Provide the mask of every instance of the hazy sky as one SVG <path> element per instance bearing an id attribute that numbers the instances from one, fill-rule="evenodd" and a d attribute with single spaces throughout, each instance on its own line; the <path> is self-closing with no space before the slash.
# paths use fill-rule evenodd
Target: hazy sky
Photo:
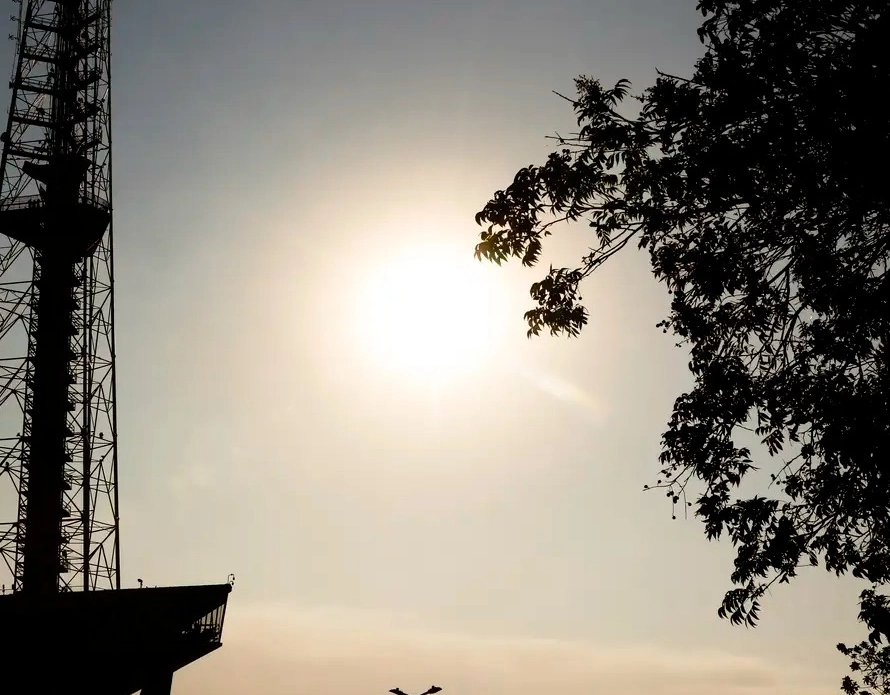
<path id="1" fill-rule="evenodd" d="M 731 548 L 707 543 L 695 519 L 673 521 L 664 497 L 640 491 L 656 474 L 659 442 L 673 399 L 689 382 L 684 353 L 655 327 L 668 303 L 638 254 L 628 251 L 585 288 L 592 321 L 581 340 L 525 339 L 526 286 L 542 273 L 474 263 L 474 212 L 522 166 L 542 160 L 550 145 L 544 136 L 575 125 L 570 107 L 550 90 L 569 92 L 581 72 L 610 82 L 626 75 L 641 89 L 659 68 L 686 74 L 700 51 L 694 0 L 317 0 L 119 0 L 115 3 L 114 122 L 119 413 L 124 584 L 216 583 L 236 573 L 223 650 L 176 676 L 179 695 L 381 694 L 396 684 L 411 692 L 437 682 L 451 695 L 549 692 L 806 695 L 834 693 L 845 664 L 832 645 L 861 636 L 855 622 L 857 585 L 810 573 L 770 596 L 757 631 L 733 628 L 715 615 L 731 569 Z M 583 227 L 559 238 L 545 262 L 565 263 L 586 246 Z"/>

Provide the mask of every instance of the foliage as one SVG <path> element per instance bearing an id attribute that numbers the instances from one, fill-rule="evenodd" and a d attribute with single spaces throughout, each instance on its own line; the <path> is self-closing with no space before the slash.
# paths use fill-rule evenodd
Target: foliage
<path id="1" fill-rule="evenodd" d="M 773 582 L 788 582 L 802 565 L 822 565 L 838 574 L 849 573 L 879 586 L 890 581 L 890 450 L 890 233 L 890 201 L 881 169 L 890 153 L 890 129 L 878 101 L 890 86 L 890 60 L 883 44 L 890 31 L 888 0 L 701 0 L 703 54 L 689 79 L 662 73 L 638 98 L 638 114 L 628 115 L 629 83 L 623 80 L 609 89 L 590 77 L 577 78 L 573 104 L 580 130 L 570 137 L 557 137 L 559 147 L 543 165 L 521 169 L 507 188 L 497 192 L 475 219 L 484 227 L 475 255 L 499 264 L 514 256 L 527 266 L 538 263 L 546 239 L 565 222 L 586 222 L 593 230 L 595 245 L 575 268 L 554 268 L 530 289 L 536 307 L 526 313 L 530 334 L 577 335 L 588 319 L 579 295 L 580 283 L 631 241 L 648 252 L 653 273 L 673 296 L 669 314 L 659 326 L 674 333 L 690 351 L 694 388 L 677 398 L 663 442 L 661 487 L 675 504 L 685 502 L 689 482 L 698 480 L 695 507 L 710 540 L 727 536 L 738 550 L 731 582 L 718 614 L 738 624 L 755 625 L 761 597 Z M 741 497 L 738 486 L 758 466 L 772 471 L 771 496 Z M 888 654 L 860 646 L 844 652 L 887 673 Z M 767 449 L 755 464 L 752 452 L 737 443 L 743 431 L 753 430 Z M 878 596 L 863 595 L 863 621 Z M 884 680 L 867 677 L 866 685 L 885 693 Z"/>
<path id="2" fill-rule="evenodd" d="M 877 593 L 873 588 L 862 592 L 860 599 L 861 609 L 859 619 L 870 627 L 871 631 L 867 639 L 852 647 L 841 643 L 836 646 L 840 652 L 851 659 L 850 666 L 851 671 L 861 674 L 862 681 L 865 688 L 860 688 L 859 684 L 850 676 L 843 678 L 842 689 L 848 695 L 868 695 L 872 692 L 885 694 L 890 692 L 890 647 L 881 644 L 884 639 L 890 640 L 890 599 Z"/>

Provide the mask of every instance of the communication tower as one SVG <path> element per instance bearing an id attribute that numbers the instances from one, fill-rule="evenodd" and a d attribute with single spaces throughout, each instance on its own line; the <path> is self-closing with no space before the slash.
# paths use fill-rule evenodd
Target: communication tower
<path id="1" fill-rule="evenodd" d="M 111 0 L 16 0 L 16 55 L 9 84 L 11 99 L 0 158 L 0 581 L 0 631 L 5 643 L 0 660 L 18 659 L 22 670 L 3 669 L 3 687 L 17 693 L 69 692 L 98 694 L 169 693 L 173 671 L 219 647 L 229 584 L 151 589 L 121 589 L 120 570 L 117 418 L 115 404 L 114 280 L 112 218 L 111 57 Z"/>

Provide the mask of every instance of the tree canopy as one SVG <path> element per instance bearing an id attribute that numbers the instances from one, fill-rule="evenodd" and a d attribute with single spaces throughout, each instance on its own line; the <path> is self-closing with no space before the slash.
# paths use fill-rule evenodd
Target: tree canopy
<path id="1" fill-rule="evenodd" d="M 585 223 L 592 229 L 592 249 L 572 268 L 553 268 L 530 288 L 535 305 L 526 315 L 530 334 L 578 335 L 588 318 L 578 292 L 582 281 L 630 243 L 648 251 L 653 274 L 671 293 L 671 308 L 660 327 L 675 334 L 689 351 L 694 387 L 677 398 L 662 443 L 660 488 L 676 503 L 693 505 L 710 539 L 729 537 L 737 552 L 731 583 L 718 613 L 736 623 L 755 625 L 761 597 L 772 583 L 790 581 L 802 565 L 820 565 L 837 574 L 851 573 L 875 586 L 862 594 L 862 619 L 872 631 L 870 641 L 842 649 L 861 673 L 862 686 L 848 677 L 842 685 L 847 692 L 889 692 L 890 605 L 879 589 L 890 580 L 890 237 L 890 198 L 882 171 L 890 154 L 890 128 L 880 100 L 890 87 L 888 0 L 700 0 L 702 56 L 688 77 L 659 73 L 653 85 L 634 97 L 625 79 L 608 88 L 589 76 L 577 78 L 571 103 L 577 116 L 578 133 L 557 137 L 557 148 L 542 165 L 523 168 L 475 217 L 483 228 L 475 255 L 499 264 L 513 257 L 533 266 L 541 259 L 546 239 L 566 223 Z M 738 487 L 754 469 L 768 469 L 774 484 L 761 495 L 744 497 Z M 754 431 L 765 447 L 754 452 L 739 444 L 745 431 Z"/>

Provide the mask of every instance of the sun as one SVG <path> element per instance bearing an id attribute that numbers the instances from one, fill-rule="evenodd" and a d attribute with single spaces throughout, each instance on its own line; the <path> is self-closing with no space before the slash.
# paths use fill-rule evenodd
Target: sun
<path id="1" fill-rule="evenodd" d="M 432 244 L 405 249 L 374 267 L 361 288 L 357 325 L 361 350 L 376 364 L 386 369 L 425 380 L 442 381 L 478 370 L 493 356 L 502 335 L 503 307 L 499 306 L 499 293 L 494 271 L 475 260 L 471 252 L 445 244 Z"/>

